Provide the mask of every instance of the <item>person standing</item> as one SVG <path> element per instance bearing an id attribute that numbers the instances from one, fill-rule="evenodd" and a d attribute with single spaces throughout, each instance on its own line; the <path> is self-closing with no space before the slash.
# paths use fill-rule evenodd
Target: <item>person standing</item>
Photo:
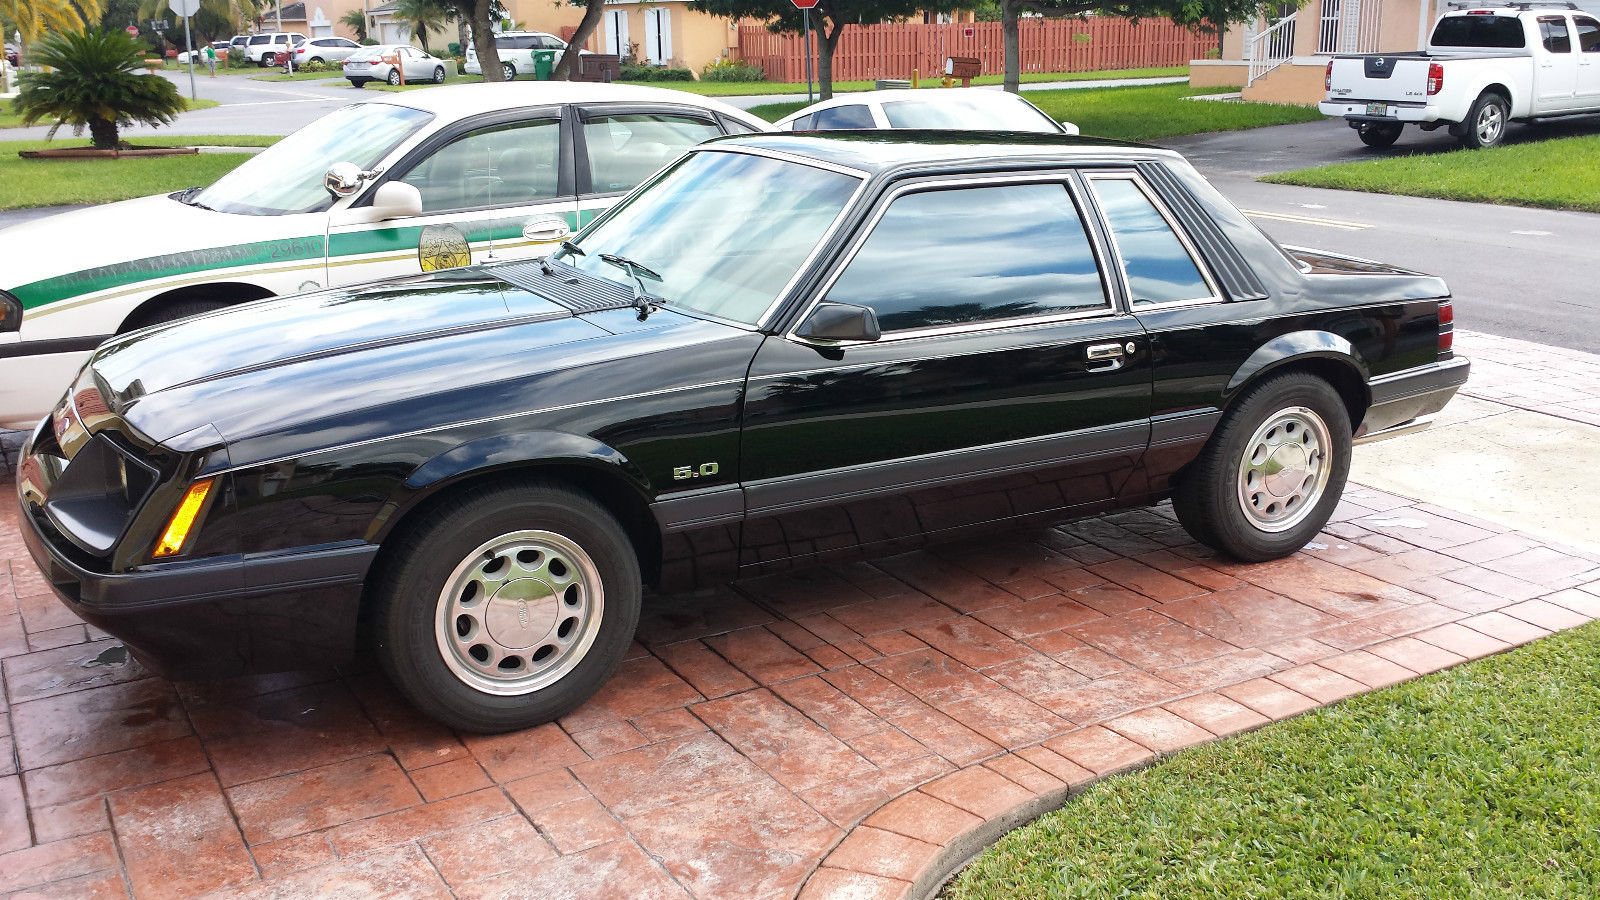
<path id="1" fill-rule="evenodd" d="M 205 60 L 209 73 L 210 77 L 216 77 L 216 69 L 217 57 L 215 49 L 210 43 L 207 43 L 204 49 Z"/>

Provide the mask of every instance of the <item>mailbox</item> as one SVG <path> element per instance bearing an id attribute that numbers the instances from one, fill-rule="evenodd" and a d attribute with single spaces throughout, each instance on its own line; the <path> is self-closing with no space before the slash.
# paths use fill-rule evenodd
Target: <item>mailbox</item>
<path id="1" fill-rule="evenodd" d="M 980 59 L 971 57 L 948 57 L 945 62 L 944 73 L 948 77 L 961 79 L 964 87 L 969 87 L 971 79 L 980 75 L 982 66 Z"/>

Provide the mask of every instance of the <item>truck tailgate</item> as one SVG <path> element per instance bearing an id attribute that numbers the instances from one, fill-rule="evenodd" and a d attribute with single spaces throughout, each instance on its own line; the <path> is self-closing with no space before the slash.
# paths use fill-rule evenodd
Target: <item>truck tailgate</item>
<path id="1" fill-rule="evenodd" d="M 1336 57 L 1332 62 L 1329 99 L 1349 101 L 1384 101 L 1392 103 L 1421 103 L 1427 99 L 1427 81 L 1430 59 L 1419 56 L 1372 55 L 1366 56 Z"/>

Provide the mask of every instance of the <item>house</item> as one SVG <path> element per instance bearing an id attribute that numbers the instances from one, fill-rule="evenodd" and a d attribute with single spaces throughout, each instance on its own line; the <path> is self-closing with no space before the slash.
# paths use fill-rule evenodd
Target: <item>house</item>
<path id="1" fill-rule="evenodd" d="M 737 21 L 689 9 L 687 0 L 606 0 L 604 18 L 586 48 L 592 51 L 633 58 L 643 64 L 689 68 L 697 74 L 706 64 L 728 55 L 736 55 L 738 43 Z M 581 20 L 585 9 L 565 3 L 555 4 L 547 0 L 504 0 L 510 17 L 521 28 L 553 34 L 569 40 Z"/>
<path id="2" fill-rule="evenodd" d="M 303 34 L 310 38 L 340 36 L 354 39 L 355 35 L 339 23 L 339 18 L 352 8 L 357 9 L 362 7 L 360 0 L 311 0 L 304 2 L 295 2 L 272 6 L 264 5 L 258 8 L 257 18 L 260 26 L 257 31 L 281 31 Z"/>

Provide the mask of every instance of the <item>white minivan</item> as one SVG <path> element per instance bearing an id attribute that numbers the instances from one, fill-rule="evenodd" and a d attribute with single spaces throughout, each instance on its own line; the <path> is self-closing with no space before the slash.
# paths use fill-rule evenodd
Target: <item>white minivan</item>
<path id="1" fill-rule="evenodd" d="M 567 43 L 554 35 L 538 32 L 503 32 L 495 35 L 495 44 L 506 80 L 513 80 L 520 74 L 532 75 L 534 71 L 533 50 L 552 50 L 556 52 L 553 64 L 558 64 L 567 47 Z M 481 75 L 482 71 L 475 48 L 469 43 L 466 49 L 465 74 Z"/>

